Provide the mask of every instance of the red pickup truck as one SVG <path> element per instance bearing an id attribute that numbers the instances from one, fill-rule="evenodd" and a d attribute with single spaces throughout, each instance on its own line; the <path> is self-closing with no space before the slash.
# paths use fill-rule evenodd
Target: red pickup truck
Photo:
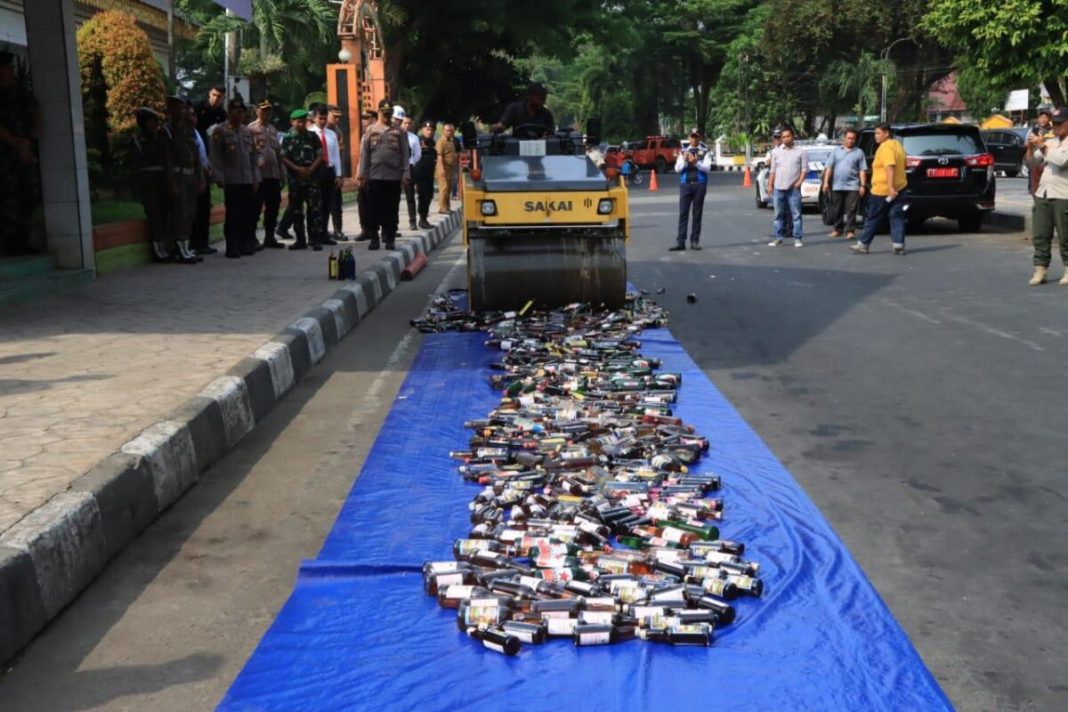
<path id="1" fill-rule="evenodd" d="M 655 168 L 658 173 L 663 174 L 672 168 L 679 154 L 680 148 L 680 141 L 666 136 L 649 136 L 643 141 L 628 145 L 628 152 L 632 152 L 632 160 L 642 169 Z"/>

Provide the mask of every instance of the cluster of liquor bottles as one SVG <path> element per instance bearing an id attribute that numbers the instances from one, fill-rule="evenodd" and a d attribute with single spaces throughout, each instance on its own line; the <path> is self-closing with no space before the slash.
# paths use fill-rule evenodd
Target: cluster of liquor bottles
<path id="1" fill-rule="evenodd" d="M 660 371 L 659 361 L 642 355 L 637 337 L 643 328 L 665 324 L 666 313 L 637 295 L 621 310 L 609 312 L 578 304 L 550 312 L 473 314 L 452 308 L 452 298 L 441 299 L 416 326 L 430 330 L 482 328 L 490 333 L 487 345 L 504 351 L 503 358 L 492 366 L 491 384 L 503 393 L 499 405 L 484 418 L 464 423 L 473 432 L 467 450 L 451 453 L 463 478 L 482 487 L 470 504 L 471 531 L 453 544 L 453 560 L 427 562 L 423 567 L 424 587 L 445 608 L 456 609 L 458 627 L 487 648 L 508 655 L 555 638 L 566 638 L 578 646 L 609 644 L 634 639 L 677 645 L 710 645 L 715 627 L 731 624 L 735 617 L 734 599 L 763 594 L 758 563 L 746 560 L 744 543 L 721 539 L 718 526 L 724 510 L 719 476 L 693 471 L 710 446 L 708 440 L 673 414 L 682 375 Z"/>
<path id="2" fill-rule="evenodd" d="M 356 260 L 351 248 L 343 248 L 338 255 L 332 250 L 328 258 L 328 278 L 332 280 L 355 280 L 356 276 Z"/>

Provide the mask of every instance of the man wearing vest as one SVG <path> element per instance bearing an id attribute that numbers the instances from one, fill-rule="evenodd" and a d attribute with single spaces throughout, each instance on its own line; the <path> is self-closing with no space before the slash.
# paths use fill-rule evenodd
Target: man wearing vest
<path id="1" fill-rule="evenodd" d="M 680 175 L 679 216 L 676 246 L 670 247 L 670 251 L 686 251 L 686 238 L 688 225 L 690 228 L 690 247 L 694 250 L 701 250 L 699 242 L 701 229 L 703 206 L 707 189 L 708 175 L 711 169 L 711 154 L 706 145 L 701 142 L 701 133 L 696 127 L 690 132 L 689 145 L 682 147 L 674 168 Z M 692 212 L 692 227 L 690 216 Z"/>

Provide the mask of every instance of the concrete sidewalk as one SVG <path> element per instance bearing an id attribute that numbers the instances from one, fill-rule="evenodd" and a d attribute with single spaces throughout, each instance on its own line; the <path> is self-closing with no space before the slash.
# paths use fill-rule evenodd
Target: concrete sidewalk
<path id="1" fill-rule="evenodd" d="M 420 253 L 429 254 L 460 222 L 456 211 L 447 216 L 433 215 L 434 229 L 416 234 L 402 230 L 395 251 L 369 252 L 366 243 L 340 243 L 355 249 L 358 279 L 352 283 L 328 280 L 328 252 L 268 250 L 234 261 L 215 254 L 196 266 L 150 265 L 113 273 L 85 287 L 0 312 L 0 663 L 18 651 L 102 569 L 103 565 L 197 481 L 200 474 L 237 443 L 311 367 L 401 281 L 401 270 Z M 354 204 L 346 208 L 345 224 L 353 234 L 358 222 Z"/>

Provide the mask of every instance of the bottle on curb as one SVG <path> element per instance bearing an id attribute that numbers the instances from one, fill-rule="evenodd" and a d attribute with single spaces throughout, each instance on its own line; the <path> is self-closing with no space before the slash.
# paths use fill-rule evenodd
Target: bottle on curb
<path id="1" fill-rule="evenodd" d="M 328 260 L 328 278 L 331 280 L 339 280 L 339 259 L 335 252 L 331 250 Z"/>

